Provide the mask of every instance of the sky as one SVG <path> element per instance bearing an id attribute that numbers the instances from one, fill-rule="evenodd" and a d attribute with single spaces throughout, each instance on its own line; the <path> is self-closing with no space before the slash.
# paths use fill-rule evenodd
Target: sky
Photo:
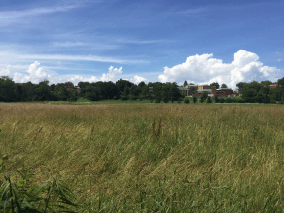
<path id="1" fill-rule="evenodd" d="M 120 79 L 125 79 L 137 84 L 142 81 L 149 82 L 177 82 L 180 86 L 185 81 L 200 85 L 215 82 L 227 84 L 231 88 L 236 88 L 237 82 L 244 82 L 269 80 L 273 82 L 284 77 L 284 12 L 284 0 L 236 0 L 232 1 L 224 0 L 193 0 L 189 1 L 179 0 L 145 0 L 141 1 L 133 0 L 51 0 L 47 1 L 25 0 L 10 0 L 0 2 L 0 76 L 9 76 L 17 83 L 31 82 L 38 83 L 46 79 L 55 84 L 71 81 L 76 85 L 81 81 L 111 81 L 115 82 Z"/>

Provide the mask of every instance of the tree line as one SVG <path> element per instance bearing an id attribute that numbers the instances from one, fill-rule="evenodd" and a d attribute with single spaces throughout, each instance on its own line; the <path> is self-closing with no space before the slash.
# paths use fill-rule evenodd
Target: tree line
<path id="1" fill-rule="evenodd" d="M 176 83 L 160 83 L 162 82 L 149 83 L 141 82 L 137 85 L 126 80 L 119 79 L 115 84 L 112 81 L 106 82 L 99 81 L 94 83 L 86 82 L 79 82 L 77 87 L 72 82 L 68 82 L 49 85 L 49 80 L 44 80 L 38 84 L 34 84 L 29 81 L 29 82 L 22 84 L 18 84 L 13 81 L 13 79 L 7 76 L 0 76 L 0 102 L 18 102 L 41 101 L 77 101 L 79 97 L 84 97 L 91 101 L 97 101 L 106 99 L 123 100 L 133 100 L 140 99 L 138 100 L 148 99 L 152 102 L 160 103 L 162 101 L 166 103 L 170 101 L 172 102 L 180 100 L 184 95 L 181 94 Z M 66 86 L 75 88 L 72 90 L 67 89 Z M 78 88 L 80 88 L 80 93 L 78 92 Z"/>
<path id="2" fill-rule="evenodd" d="M 185 103 L 189 103 L 189 100 L 180 91 L 176 82 L 172 83 L 150 82 L 147 85 L 145 82 L 141 82 L 137 85 L 127 80 L 123 80 L 121 79 L 114 83 L 112 81 L 106 82 L 101 81 L 92 83 L 88 82 L 79 82 L 77 87 L 72 82 L 68 82 L 49 85 L 49 81 L 45 80 L 37 84 L 30 83 L 30 81 L 21 85 L 14 82 L 13 79 L 7 76 L 0 76 L 0 102 L 19 102 L 42 101 L 77 101 L 79 97 L 83 97 L 91 101 L 96 101 L 108 99 L 121 100 L 141 100 L 146 99 L 156 103 L 164 102 L 165 103 L 177 101 L 179 102 L 183 99 Z M 271 88 L 267 87 L 273 83 L 270 81 L 263 81 L 260 83 L 253 81 L 249 83 L 243 82 L 236 84 L 241 95 L 241 98 L 237 99 L 233 98 L 220 98 L 216 97 L 212 99 L 208 95 L 206 91 L 201 94 L 200 101 L 210 103 L 214 100 L 217 103 L 231 102 L 252 103 L 275 103 L 277 102 L 284 103 L 284 77 L 276 82 L 281 87 Z M 216 81 L 209 86 L 216 86 L 218 90 L 220 86 Z M 227 84 L 222 84 L 220 88 L 227 88 Z M 72 90 L 68 90 L 65 86 L 75 88 Z M 194 104 L 198 99 L 192 98 Z M 185 80 L 184 86 L 188 85 Z M 80 88 L 80 93 L 78 92 L 78 88 Z M 193 94 L 197 92 L 193 90 Z"/>

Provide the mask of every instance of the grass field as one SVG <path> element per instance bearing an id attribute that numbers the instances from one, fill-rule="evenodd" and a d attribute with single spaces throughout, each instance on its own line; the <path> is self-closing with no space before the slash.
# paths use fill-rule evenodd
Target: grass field
<path id="1" fill-rule="evenodd" d="M 283 212 L 284 172 L 284 107 L 280 105 L 238 105 L 220 104 L 216 105 L 156 104 L 111 104 L 83 105 L 16 103 L 0 103 L 0 157 L 8 155 L 9 159 L 6 163 L 7 169 L 0 175 L 0 179 L 5 182 L 4 175 L 10 175 L 13 180 L 19 179 L 15 170 L 28 171 L 35 174 L 29 181 L 35 185 L 40 185 L 45 181 L 55 177 L 77 194 L 77 203 L 90 203 L 89 212 Z"/>

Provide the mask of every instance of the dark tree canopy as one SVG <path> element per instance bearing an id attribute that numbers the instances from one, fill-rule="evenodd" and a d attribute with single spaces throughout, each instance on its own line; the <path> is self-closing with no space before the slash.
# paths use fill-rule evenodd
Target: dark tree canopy
<path id="1" fill-rule="evenodd" d="M 218 82 L 214 82 L 210 84 L 210 88 L 211 87 L 215 86 L 218 90 L 220 87 L 220 86 Z"/>

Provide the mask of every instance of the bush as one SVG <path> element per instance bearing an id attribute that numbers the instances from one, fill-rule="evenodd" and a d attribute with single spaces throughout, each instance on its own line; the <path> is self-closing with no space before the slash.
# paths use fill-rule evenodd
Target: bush
<path id="1" fill-rule="evenodd" d="M 220 103 L 224 103 L 225 102 L 224 98 L 220 98 L 219 101 Z"/>
<path id="2" fill-rule="evenodd" d="M 160 103 L 161 102 L 160 99 L 155 99 L 155 103 Z"/>
<path id="3" fill-rule="evenodd" d="M 230 98 L 225 99 L 225 102 L 228 103 L 232 103 L 233 102 L 232 98 L 228 97 Z"/>
<path id="4" fill-rule="evenodd" d="M 219 100 L 218 96 L 216 96 L 214 97 L 215 103 L 219 103 Z"/>
<path id="5" fill-rule="evenodd" d="M 185 98 L 184 101 L 185 104 L 189 104 L 189 102 L 190 102 L 188 98 Z"/>
<path id="6" fill-rule="evenodd" d="M 118 96 L 114 96 L 113 98 L 114 100 L 118 100 L 120 98 Z"/>
<path id="7" fill-rule="evenodd" d="M 193 97 L 193 99 L 194 105 L 197 101 L 197 98 L 195 97 Z"/>
<path id="8" fill-rule="evenodd" d="M 212 101 L 211 97 L 208 97 L 207 99 L 207 103 L 212 103 Z"/>
<path id="9" fill-rule="evenodd" d="M 121 101 L 129 100 L 128 99 L 128 97 L 124 95 L 121 95 Z"/>
<path id="10" fill-rule="evenodd" d="M 166 97 L 163 97 L 163 101 L 164 103 L 168 103 L 169 101 L 168 97 L 164 96 Z"/>

